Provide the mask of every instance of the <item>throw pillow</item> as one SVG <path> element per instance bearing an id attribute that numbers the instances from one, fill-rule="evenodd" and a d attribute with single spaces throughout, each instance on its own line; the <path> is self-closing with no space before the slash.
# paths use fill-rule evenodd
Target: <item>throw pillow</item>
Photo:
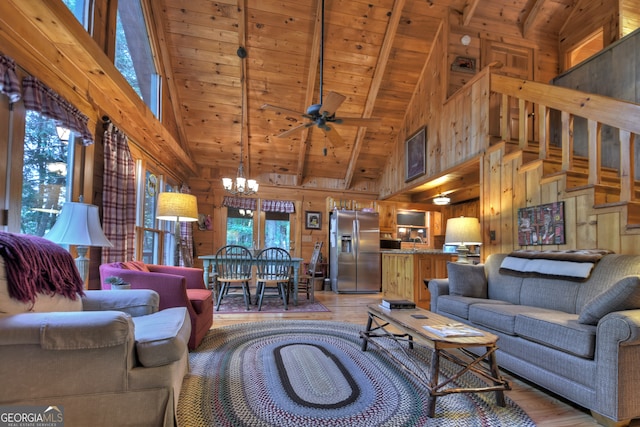
<path id="1" fill-rule="evenodd" d="M 452 262 L 448 262 L 447 267 L 449 282 L 449 294 L 460 296 L 480 298 L 487 298 L 487 280 L 483 264 L 476 265 L 472 264 L 463 264 Z"/>
<path id="2" fill-rule="evenodd" d="M 621 279 L 615 284 L 598 295 L 585 305 L 582 309 L 578 319 L 579 323 L 596 325 L 600 319 L 610 312 L 636 308 L 640 308 L 640 276 L 628 276 Z"/>
<path id="3" fill-rule="evenodd" d="M 128 261 L 126 262 L 121 262 L 120 264 L 121 268 L 129 270 L 146 272 L 150 272 L 151 271 L 147 268 L 146 264 L 140 261 Z"/>

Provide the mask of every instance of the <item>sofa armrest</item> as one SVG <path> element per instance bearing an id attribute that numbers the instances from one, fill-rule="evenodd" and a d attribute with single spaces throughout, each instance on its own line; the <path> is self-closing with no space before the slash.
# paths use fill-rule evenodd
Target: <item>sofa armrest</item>
<path id="1" fill-rule="evenodd" d="M 431 298 L 431 311 L 437 312 L 437 300 L 439 296 L 444 295 L 449 295 L 449 280 L 445 278 L 443 279 L 433 279 L 429 281 L 428 286 Z"/>
<path id="2" fill-rule="evenodd" d="M 128 290 L 113 291 L 111 290 L 95 290 L 85 291 L 85 295 L 82 299 L 84 311 L 103 311 L 112 310 L 124 312 L 135 317 L 154 313 L 159 310 L 159 295 L 155 291 L 144 289 L 132 289 Z"/>
<path id="3" fill-rule="evenodd" d="M 613 312 L 606 315 L 598 322 L 597 329 L 598 345 L 617 346 L 621 346 L 640 345 L 640 309 L 628 310 Z"/>
<path id="4" fill-rule="evenodd" d="M 203 273 L 203 269 L 190 267 L 184 267 L 160 265 L 151 264 L 147 264 L 147 268 L 152 272 L 176 275 L 184 277 L 186 280 L 186 287 L 189 289 L 205 289 Z"/>
<path id="5" fill-rule="evenodd" d="M 0 346 L 21 345 L 36 345 L 45 350 L 76 350 L 97 349 L 122 345 L 128 340 L 133 341 L 134 333 L 134 327 L 131 318 L 128 314 L 118 311 L 96 311 L 92 312 L 68 312 L 24 313 L 0 317 Z"/>

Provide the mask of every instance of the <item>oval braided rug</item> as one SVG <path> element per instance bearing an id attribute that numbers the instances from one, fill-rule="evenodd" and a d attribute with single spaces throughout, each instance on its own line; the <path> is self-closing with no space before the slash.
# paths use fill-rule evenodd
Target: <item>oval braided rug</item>
<path id="1" fill-rule="evenodd" d="M 456 394 L 437 398 L 435 418 L 428 418 L 426 411 L 427 392 L 419 384 L 371 345 L 366 352 L 362 352 L 359 334 L 363 326 L 339 322 L 304 320 L 275 320 L 226 326 L 210 331 L 198 349 L 190 353 L 191 372 L 185 378 L 177 412 L 179 425 L 183 427 L 214 426 L 343 426 L 347 427 L 396 426 L 535 426 L 529 417 L 507 397 L 507 407 L 496 406 L 494 393 Z M 451 387 L 485 385 L 475 375 L 466 373 Z M 430 351 L 416 348 L 414 353 L 425 366 L 429 363 Z M 440 377 L 451 375 L 450 361 L 441 360 Z"/>

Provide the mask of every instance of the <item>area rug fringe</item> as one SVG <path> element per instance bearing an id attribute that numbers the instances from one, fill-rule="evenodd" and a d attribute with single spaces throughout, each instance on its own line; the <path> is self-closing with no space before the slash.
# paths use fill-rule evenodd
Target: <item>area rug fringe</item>
<path id="1" fill-rule="evenodd" d="M 198 349 L 190 353 L 191 373 L 185 378 L 178 406 L 178 419 L 180 427 L 221 426 L 307 427 L 320 426 L 370 427 L 375 426 L 426 426 L 459 427 L 536 426 L 525 412 L 507 397 L 505 407 L 497 407 L 493 393 L 447 395 L 437 399 L 435 417 L 427 417 L 427 392 L 412 377 L 371 346 L 362 353 L 359 334 L 363 326 L 340 322 L 305 320 L 272 320 L 221 327 L 210 331 Z M 484 384 L 478 377 L 468 372 L 450 386 L 472 387 Z M 417 348 L 412 355 L 426 368 L 430 359 L 430 351 Z M 453 374 L 450 362 L 442 360 L 440 377 L 449 377 Z"/>

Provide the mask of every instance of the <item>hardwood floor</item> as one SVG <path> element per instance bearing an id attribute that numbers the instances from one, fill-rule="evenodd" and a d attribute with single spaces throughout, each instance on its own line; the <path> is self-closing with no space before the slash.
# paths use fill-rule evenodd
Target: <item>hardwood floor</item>
<path id="1" fill-rule="evenodd" d="M 588 427 L 600 425 L 591 416 L 588 411 L 558 398 L 524 381 L 505 373 L 513 388 L 505 394 L 515 402 L 530 416 L 537 426 L 560 427 Z M 326 306 L 331 312 L 315 313 L 299 313 L 269 314 L 256 312 L 244 314 L 214 314 L 213 328 L 232 324 L 284 318 L 291 319 L 309 319 L 341 321 L 358 324 L 365 326 L 367 318 L 367 305 L 381 301 L 381 294 L 337 294 L 330 291 L 316 291 L 315 295 L 317 300 Z M 640 426 L 640 419 L 632 421 L 631 426 Z"/>

